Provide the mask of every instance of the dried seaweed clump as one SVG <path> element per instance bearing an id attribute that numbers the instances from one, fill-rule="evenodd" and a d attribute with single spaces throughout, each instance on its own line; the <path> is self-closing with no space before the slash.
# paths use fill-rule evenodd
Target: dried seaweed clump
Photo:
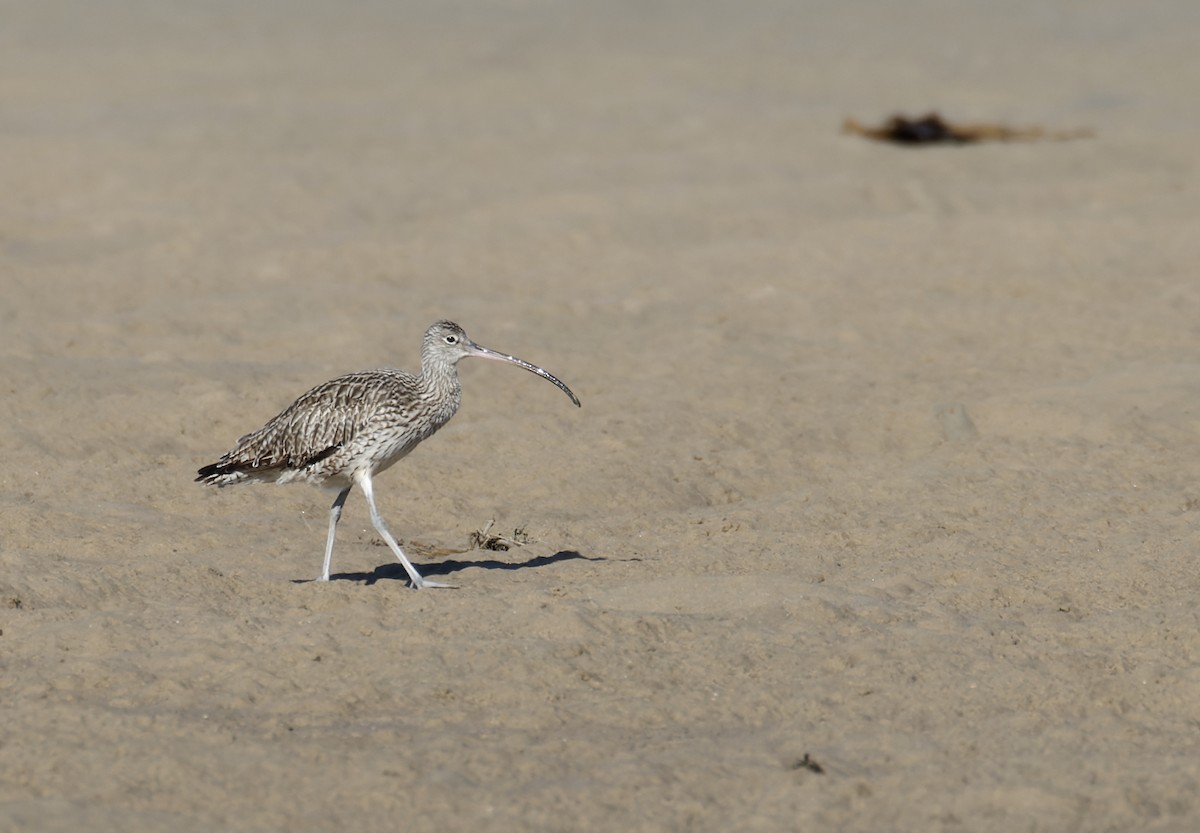
<path id="1" fill-rule="evenodd" d="M 495 551 L 504 551 L 530 543 L 531 539 L 524 527 L 515 528 L 511 535 L 498 534 L 490 532 L 496 521 L 492 519 L 481 529 L 472 532 L 469 537 L 469 541 L 471 549 L 483 549 Z"/>

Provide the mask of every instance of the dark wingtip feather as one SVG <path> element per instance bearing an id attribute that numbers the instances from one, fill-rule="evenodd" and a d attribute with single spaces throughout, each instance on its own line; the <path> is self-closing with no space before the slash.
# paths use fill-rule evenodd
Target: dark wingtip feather
<path id="1" fill-rule="evenodd" d="M 218 463 L 214 463 L 200 468 L 194 482 L 211 482 L 223 474 L 229 473 L 230 469 L 228 467 Z"/>

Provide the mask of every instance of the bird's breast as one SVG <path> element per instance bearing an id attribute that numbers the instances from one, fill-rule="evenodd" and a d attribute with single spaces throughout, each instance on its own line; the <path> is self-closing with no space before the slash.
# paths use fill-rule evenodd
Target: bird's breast
<path id="1" fill-rule="evenodd" d="M 366 426 L 347 450 L 351 468 L 368 467 L 376 473 L 388 468 L 408 454 L 419 444 L 444 426 L 457 410 L 457 402 L 417 400 L 406 403 L 407 407 L 397 408 L 381 413 Z"/>

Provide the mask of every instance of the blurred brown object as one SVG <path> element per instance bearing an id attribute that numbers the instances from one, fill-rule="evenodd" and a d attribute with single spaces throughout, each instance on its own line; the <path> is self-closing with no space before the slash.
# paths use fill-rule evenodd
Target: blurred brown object
<path id="1" fill-rule="evenodd" d="M 842 132 L 861 135 L 871 139 L 907 145 L 926 144 L 963 144 L 987 141 L 1061 141 L 1089 137 L 1093 132 L 1087 129 L 1068 131 L 1048 131 L 1040 127 L 1015 128 L 993 123 L 956 124 L 945 121 L 937 112 L 931 112 L 914 120 L 899 114 L 891 117 L 882 126 L 874 128 L 866 127 L 850 117 L 843 122 Z"/>

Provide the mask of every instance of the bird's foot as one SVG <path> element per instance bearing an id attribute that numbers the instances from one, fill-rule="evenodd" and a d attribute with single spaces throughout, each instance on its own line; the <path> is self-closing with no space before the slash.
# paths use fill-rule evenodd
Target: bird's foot
<path id="1" fill-rule="evenodd" d="M 458 589 L 457 585 L 439 582 L 423 578 L 419 582 L 415 582 L 410 585 L 413 589 L 437 588 L 450 589 Z"/>

